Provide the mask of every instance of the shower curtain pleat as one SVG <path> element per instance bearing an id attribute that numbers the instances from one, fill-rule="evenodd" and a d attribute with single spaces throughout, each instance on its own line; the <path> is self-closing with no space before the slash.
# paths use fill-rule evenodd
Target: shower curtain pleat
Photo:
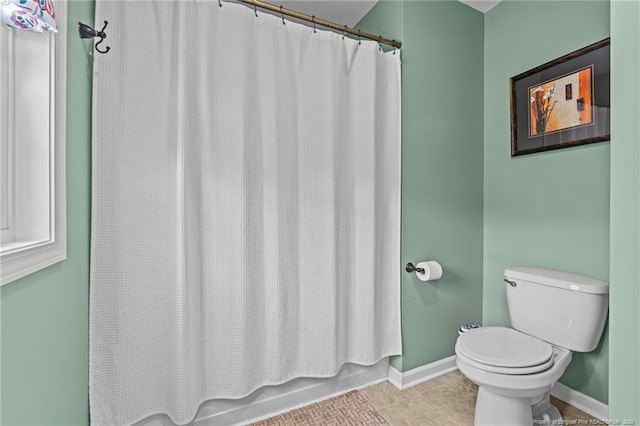
<path id="1" fill-rule="evenodd" d="M 167 414 L 177 425 L 192 422 L 202 401 L 241 398 L 263 386 L 280 384 L 299 377 L 332 377 L 346 363 L 370 365 L 387 356 L 400 354 L 400 54 L 380 51 L 376 42 L 361 42 L 289 22 L 284 26 L 280 18 L 236 4 L 193 0 L 96 1 L 97 20 L 109 20 L 110 53 L 96 57 L 94 67 L 92 229 L 90 310 L 90 419 L 93 425 L 129 425 L 156 414 Z"/>

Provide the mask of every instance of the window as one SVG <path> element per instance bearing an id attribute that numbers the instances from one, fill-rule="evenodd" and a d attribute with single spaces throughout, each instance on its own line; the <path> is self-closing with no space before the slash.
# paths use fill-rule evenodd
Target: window
<path id="1" fill-rule="evenodd" d="M 66 2 L 56 2 L 56 9 L 59 34 L 46 33 L 42 34 L 13 29 L 0 24 L 0 236 L 1 286 L 66 258 L 65 171 L 66 22 Z"/>

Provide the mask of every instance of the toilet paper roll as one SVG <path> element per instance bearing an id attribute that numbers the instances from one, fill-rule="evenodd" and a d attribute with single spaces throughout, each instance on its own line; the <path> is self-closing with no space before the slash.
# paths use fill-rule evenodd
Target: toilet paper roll
<path id="1" fill-rule="evenodd" d="M 415 267 L 424 269 L 424 273 L 416 272 L 417 277 L 422 281 L 428 281 L 440 279 L 442 276 L 442 267 L 438 262 L 434 261 L 424 261 L 418 263 Z"/>

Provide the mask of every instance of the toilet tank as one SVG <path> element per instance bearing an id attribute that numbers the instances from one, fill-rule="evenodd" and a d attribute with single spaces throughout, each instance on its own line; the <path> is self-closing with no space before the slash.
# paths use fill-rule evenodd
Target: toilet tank
<path id="1" fill-rule="evenodd" d="M 608 310 L 609 284 L 606 282 L 578 275 L 554 270 L 528 267 L 509 267 L 504 272 L 507 300 L 512 328 L 555 345 L 577 352 L 588 352 L 597 348 L 605 323 Z"/>

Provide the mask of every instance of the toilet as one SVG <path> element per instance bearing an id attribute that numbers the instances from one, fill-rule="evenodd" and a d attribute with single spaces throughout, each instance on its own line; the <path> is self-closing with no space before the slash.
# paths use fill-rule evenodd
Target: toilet
<path id="1" fill-rule="evenodd" d="M 479 386 L 475 410 L 474 425 L 509 426 L 525 426 L 549 424 L 562 424 L 562 418 L 558 410 L 549 401 L 550 390 L 564 372 L 571 360 L 573 352 L 590 352 L 597 347 L 604 327 L 608 310 L 609 286 L 606 282 L 574 274 L 547 269 L 527 267 L 509 267 L 504 272 L 507 301 L 512 327 L 482 327 L 465 332 L 458 338 L 455 348 L 457 366 L 464 375 Z"/>

